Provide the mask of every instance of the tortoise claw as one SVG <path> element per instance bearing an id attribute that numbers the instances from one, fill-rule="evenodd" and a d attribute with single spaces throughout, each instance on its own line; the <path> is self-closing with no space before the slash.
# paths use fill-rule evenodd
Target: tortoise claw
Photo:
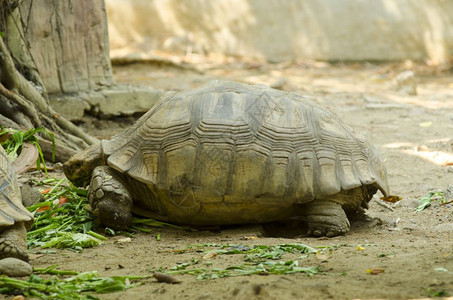
<path id="1" fill-rule="evenodd" d="M 117 230 L 123 230 L 127 228 L 132 225 L 132 214 L 130 210 L 124 209 L 115 202 L 109 199 L 107 199 L 98 203 L 97 208 L 99 212 L 98 219 L 99 217 L 99 222 L 107 227 Z"/>

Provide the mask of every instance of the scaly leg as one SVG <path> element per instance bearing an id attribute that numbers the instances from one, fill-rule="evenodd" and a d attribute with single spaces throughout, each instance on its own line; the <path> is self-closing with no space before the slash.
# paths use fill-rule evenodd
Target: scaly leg
<path id="1" fill-rule="evenodd" d="M 130 194 L 126 187 L 121 174 L 107 166 L 99 166 L 94 169 L 88 191 L 88 198 L 94 215 L 98 216 L 100 223 L 108 227 L 115 229 L 124 229 L 128 227 L 132 224 L 132 215 L 131 211 L 132 207 L 132 199 Z"/>
<path id="2" fill-rule="evenodd" d="M 16 222 L 14 225 L 6 227 L 0 232 L 0 259 L 11 257 L 16 258 L 28 262 L 28 256 L 26 242 L 26 230 L 24 222 Z"/>
<path id="3" fill-rule="evenodd" d="M 316 200 L 307 204 L 305 208 L 305 219 L 309 228 L 308 234 L 319 237 L 320 236 L 324 236 L 331 237 L 344 234 L 350 230 L 350 224 L 345 212 L 340 204 L 332 201 L 324 200 Z"/>

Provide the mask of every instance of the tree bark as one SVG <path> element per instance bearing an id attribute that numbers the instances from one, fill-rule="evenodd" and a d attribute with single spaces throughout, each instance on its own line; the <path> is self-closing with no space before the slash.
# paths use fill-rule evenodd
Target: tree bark
<path id="1" fill-rule="evenodd" d="M 27 41 L 24 37 L 22 20 L 20 16 L 19 1 L 0 0 L 0 9 L 2 16 L 0 16 L 0 119 L 0 125 L 25 130 L 42 126 L 55 134 L 57 146 L 61 148 L 57 153 L 57 160 L 64 161 L 71 154 L 86 147 L 90 144 L 95 143 L 97 139 L 89 135 L 59 114 L 50 106 L 46 90 L 37 72 L 27 46 Z M 21 40 L 20 54 L 16 46 L 14 55 L 6 41 L 16 41 Z M 49 139 L 44 134 L 40 139 Z M 19 56 L 23 59 L 18 60 L 13 58 Z"/>

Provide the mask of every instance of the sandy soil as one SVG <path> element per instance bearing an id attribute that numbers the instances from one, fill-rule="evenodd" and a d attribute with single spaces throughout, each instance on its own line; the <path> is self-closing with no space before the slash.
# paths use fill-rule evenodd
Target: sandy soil
<path id="1" fill-rule="evenodd" d="M 223 78 L 252 83 L 264 83 L 286 90 L 316 96 L 319 102 L 337 112 L 339 116 L 358 131 L 365 132 L 377 147 L 387 165 L 391 194 L 401 196 L 404 201 L 395 207 L 384 207 L 374 198 L 370 203 L 369 216 L 382 218 L 382 225 L 371 226 L 355 223 L 350 233 L 336 238 L 308 238 L 302 230 L 285 233 L 284 229 L 277 229 L 272 236 L 260 226 L 242 227 L 217 231 L 189 232 L 166 228 L 153 230 L 151 234 L 138 234 L 129 242 L 118 242 L 121 236 L 110 238 L 102 245 L 79 253 L 63 251 L 32 258 L 31 264 L 37 268 L 59 263 L 61 268 L 80 271 L 97 270 L 102 276 L 121 275 L 146 275 L 160 267 L 169 268 L 179 263 L 199 259 L 199 265 L 204 267 L 208 264 L 201 258 L 205 254 L 193 251 L 176 252 L 190 244 L 213 243 L 224 244 L 273 245 L 287 243 L 302 243 L 311 246 L 336 246 L 331 257 L 323 260 L 314 255 L 299 259 L 300 266 L 319 266 L 325 273 L 310 277 L 304 274 L 238 276 L 200 282 L 192 275 L 177 275 L 182 284 L 172 285 L 149 280 L 142 286 L 118 293 L 100 296 L 105 299 L 240 299 L 398 299 L 423 298 L 442 291 L 453 297 L 453 203 L 443 205 L 436 203 L 421 212 L 414 212 L 414 200 L 433 190 L 446 190 L 449 185 L 453 185 L 453 72 L 411 64 L 391 65 L 356 64 L 351 65 L 318 63 L 267 64 L 250 61 L 226 60 L 192 60 L 192 64 L 177 66 L 165 64 L 133 64 L 114 67 L 116 81 L 147 85 L 166 90 L 180 90 L 198 86 L 213 78 Z M 396 90 L 395 79 L 400 72 L 408 69 L 414 71 L 418 95 L 412 96 Z M 210 259 L 214 268 L 243 264 L 244 255 L 219 255 Z M 113 121 L 94 122 L 96 127 L 85 125 L 93 134 L 104 137 L 112 133 Z M 366 271 L 377 267 L 384 272 L 372 275 Z M 288 255 L 283 260 L 296 259 L 302 255 Z M 129 124 L 130 119 L 123 119 L 121 125 Z M 160 241 L 155 240 L 158 233 L 162 236 Z M 443 272 L 435 268 L 443 268 L 450 272 Z M 257 239 L 244 239 L 256 235 Z"/>

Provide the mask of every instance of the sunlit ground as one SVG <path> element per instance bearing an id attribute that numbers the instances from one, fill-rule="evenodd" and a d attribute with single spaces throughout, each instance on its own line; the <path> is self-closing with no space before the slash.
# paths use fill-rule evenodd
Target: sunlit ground
<path id="1" fill-rule="evenodd" d="M 444 151 L 433 150 L 426 146 L 422 146 L 411 143 L 391 143 L 384 146 L 389 149 L 397 149 L 407 154 L 417 156 L 429 161 L 434 164 L 441 166 L 453 166 L 453 153 Z M 429 141 L 428 144 L 433 143 L 451 143 L 448 139 L 441 140 Z"/>
<path id="2" fill-rule="evenodd" d="M 347 120 L 365 131 L 374 130 L 386 130 L 390 132 L 388 140 L 382 143 L 382 148 L 418 157 L 439 166 L 453 166 L 453 149 L 450 141 L 453 137 L 453 75 L 447 66 L 432 67 L 421 63 L 406 62 L 397 64 L 352 63 L 348 64 L 307 61 L 299 61 L 271 64 L 258 60 L 233 58 L 217 55 L 204 56 L 195 54 L 183 56 L 160 52 L 126 55 L 129 50 L 122 52 L 113 53 L 114 57 L 123 57 L 132 62 L 144 59 L 149 64 L 139 64 L 127 67 L 118 66 L 114 68 L 116 81 L 146 84 L 161 89 L 171 89 L 182 90 L 196 87 L 211 79 L 226 79 L 251 83 L 262 83 L 288 91 L 293 91 L 317 97 L 322 104 L 329 106 L 336 111 L 361 110 L 376 110 L 381 112 L 382 118 L 374 121 L 374 125 L 366 124 L 366 120 Z M 397 89 L 396 78 L 404 70 L 414 71 L 417 95 L 407 95 Z M 429 139 L 422 139 L 407 130 L 424 132 Z M 385 110 L 393 110 L 393 117 L 386 118 Z M 395 110 L 400 111 L 399 116 L 395 118 Z"/>

